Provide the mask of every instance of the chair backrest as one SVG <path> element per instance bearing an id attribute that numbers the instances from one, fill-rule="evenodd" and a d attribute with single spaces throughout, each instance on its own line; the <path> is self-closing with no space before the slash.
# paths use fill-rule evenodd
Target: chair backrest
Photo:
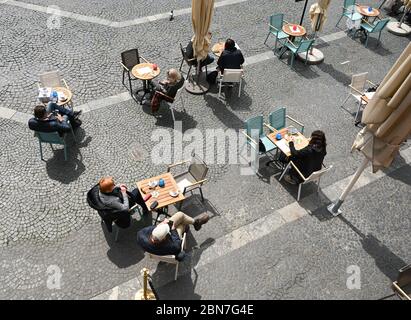
<path id="1" fill-rule="evenodd" d="M 351 86 L 357 90 L 361 92 L 364 92 L 366 82 L 368 74 L 368 72 L 363 72 L 365 73 L 355 74 L 352 77 Z M 353 94 L 357 94 L 359 93 L 351 89 L 351 90 Z"/>
<path id="2" fill-rule="evenodd" d="M 185 87 L 185 82 L 182 87 L 178 89 L 174 98 L 173 99 L 172 103 L 173 103 L 179 99 L 181 94 Z"/>
<path id="3" fill-rule="evenodd" d="M 58 132 L 42 132 L 36 131 L 36 135 L 41 142 L 47 143 L 60 144 L 64 145 L 65 143 L 64 138 L 59 135 Z"/>
<path id="4" fill-rule="evenodd" d="M 301 40 L 297 49 L 296 53 L 305 52 L 307 52 L 310 48 L 314 41 L 314 39 L 310 39 L 312 40 Z"/>
<path id="5" fill-rule="evenodd" d="M 59 71 L 55 70 L 55 71 L 46 72 L 42 74 L 39 75 L 40 81 L 42 87 L 58 87 L 62 86 L 62 82 Z"/>
<path id="6" fill-rule="evenodd" d="M 344 5 L 343 12 L 348 13 L 354 13 L 349 10 L 355 10 L 355 4 L 356 0 L 344 0 Z"/>
<path id="7" fill-rule="evenodd" d="M 243 69 L 224 69 L 223 77 L 222 78 L 222 82 L 232 82 L 237 83 L 241 81 L 243 74 Z"/>
<path id="8" fill-rule="evenodd" d="M 139 54 L 138 49 L 131 49 L 127 51 L 121 53 L 122 62 L 127 68 L 131 70 L 135 65 L 140 64 L 140 58 Z"/>
<path id="9" fill-rule="evenodd" d="M 194 65 L 196 61 L 195 60 L 191 61 L 188 60 L 190 60 L 188 56 L 187 55 L 186 51 L 180 42 L 180 48 L 182 56 L 185 62 L 189 65 Z"/>
<path id="10" fill-rule="evenodd" d="M 147 252 L 145 253 L 151 258 L 157 260 L 162 261 L 173 264 L 179 264 L 177 263 L 180 262 L 175 259 L 175 255 L 162 255 L 164 256 L 157 255 Z M 183 236 L 181 246 L 181 250 L 180 252 L 184 251 L 186 244 L 186 233 L 184 233 Z"/>
<path id="11" fill-rule="evenodd" d="M 321 176 L 327 172 L 332 169 L 333 166 L 331 164 L 330 166 L 325 168 L 318 171 L 313 172 L 308 178 L 307 177 L 304 183 L 312 182 L 313 181 L 317 181 Z"/>
<path id="12" fill-rule="evenodd" d="M 286 127 L 286 108 L 284 107 L 282 107 L 274 111 L 269 114 L 269 122 L 270 126 L 278 130 L 280 130 Z"/>
<path id="13" fill-rule="evenodd" d="M 374 26 L 374 27 L 371 32 L 378 32 L 382 31 L 390 20 L 391 19 L 387 18 L 385 19 L 379 20 Z"/>
<path id="14" fill-rule="evenodd" d="M 201 159 L 195 156 L 194 155 L 189 166 L 188 171 L 194 178 L 197 182 L 198 181 L 205 179 L 209 169 L 206 163 Z"/>
<path id="15" fill-rule="evenodd" d="M 245 122 L 245 126 L 246 132 L 249 137 L 254 138 L 257 132 L 258 134 L 258 139 L 263 133 L 263 116 L 261 115 L 255 117 L 247 119 Z"/>
<path id="16" fill-rule="evenodd" d="M 283 24 L 283 19 L 284 15 L 281 13 L 277 14 L 274 14 L 269 17 L 270 25 L 269 30 L 272 32 L 277 32 L 277 33 L 282 30 Z M 271 28 L 274 27 L 276 28 Z"/>

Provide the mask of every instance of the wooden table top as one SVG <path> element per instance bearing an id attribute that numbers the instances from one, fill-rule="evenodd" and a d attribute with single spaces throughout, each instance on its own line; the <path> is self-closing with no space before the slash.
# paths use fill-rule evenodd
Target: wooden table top
<path id="1" fill-rule="evenodd" d="M 303 26 L 296 24 L 284 24 L 282 28 L 283 32 L 284 32 L 289 35 L 295 37 L 300 37 L 305 35 L 306 34 L 306 30 Z M 295 25 L 297 28 L 296 32 L 295 30 L 294 32 L 293 28 Z"/>
<path id="2" fill-rule="evenodd" d="M 288 157 L 291 156 L 291 155 L 288 144 L 291 138 L 288 134 L 288 128 L 282 128 L 284 129 L 274 131 L 266 136 Z M 299 132 L 297 134 L 293 135 L 294 137 L 294 145 L 296 150 L 299 150 L 305 148 L 309 143 L 309 139 L 307 139 L 304 135 Z M 277 140 L 276 137 L 277 133 L 281 133 L 283 137 L 281 140 Z"/>
<path id="3" fill-rule="evenodd" d="M 372 11 L 368 11 L 368 6 L 357 5 L 358 12 L 362 15 L 368 17 L 376 17 L 380 15 L 380 10 L 375 8 L 372 8 Z"/>
<path id="4" fill-rule="evenodd" d="M 59 101 L 58 99 L 57 105 L 62 106 L 70 102 L 72 98 L 72 93 L 68 88 L 64 87 L 54 87 L 51 89 L 57 92 L 59 96 Z M 68 99 L 64 100 L 61 100 L 60 97 L 61 93 L 62 94 Z"/>
<path id="5" fill-rule="evenodd" d="M 180 191 L 178 197 L 173 197 L 169 195 L 169 191 L 178 191 L 179 189 L 176 182 L 171 173 L 168 172 L 154 177 L 137 182 L 137 187 L 141 194 L 144 199 L 145 195 L 155 191 L 159 192 L 159 195 L 156 199 L 153 195 L 146 203 L 148 210 L 150 210 L 150 206 L 154 201 L 158 201 L 158 205 L 155 210 L 160 209 L 179 202 L 184 200 L 186 198 Z M 153 188 L 148 187 L 149 182 L 154 180 L 158 181 L 162 178 L 165 182 L 165 186 L 161 187 L 157 186 Z"/>
<path id="6" fill-rule="evenodd" d="M 226 42 L 217 42 L 219 43 L 215 43 L 212 47 L 212 52 L 213 52 L 215 56 L 220 57 L 221 53 L 224 51 L 225 43 Z"/>
<path id="7" fill-rule="evenodd" d="M 157 65 L 157 70 L 153 70 L 153 64 L 151 63 L 140 63 L 132 68 L 131 72 L 133 76 L 141 80 L 151 80 L 157 77 L 160 73 L 160 69 Z"/>

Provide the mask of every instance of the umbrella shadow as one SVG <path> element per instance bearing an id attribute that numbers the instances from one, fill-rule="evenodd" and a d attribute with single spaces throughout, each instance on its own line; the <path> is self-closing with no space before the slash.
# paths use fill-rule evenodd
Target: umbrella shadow
<path id="1" fill-rule="evenodd" d="M 46 161 L 46 170 L 48 175 L 51 179 L 56 180 L 64 184 L 68 184 L 78 179 L 78 178 L 85 170 L 85 166 L 83 163 L 83 158 L 80 149 L 88 146 L 91 141 L 92 141 L 92 137 L 88 136 L 84 141 L 85 136 L 85 132 L 82 128 L 78 128 L 75 132 L 76 140 L 78 142 L 74 142 L 73 138 L 69 132 L 68 136 L 70 137 L 67 149 L 68 157 L 67 161 L 64 160 L 64 149 L 61 148 L 57 149 L 53 149 L 53 157 Z"/>
<path id="2" fill-rule="evenodd" d="M 397 277 L 399 269 L 406 265 L 403 259 L 394 254 L 394 253 L 372 234 L 368 234 L 366 235 L 362 232 L 348 220 L 339 214 L 338 218 L 353 230 L 357 234 L 361 237 L 360 241 L 362 245 L 364 250 L 375 260 L 376 265 L 380 271 L 388 277 L 391 281 L 395 281 Z"/>
<path id="3" fill-rule="evenodd" d="M 104 223 L 101 224 L 106 241 L 110 248 L 107 252 L 107 255 L 110 261 L 114 263 L 119 268 L 126 268 L 136 264 L 144 258 L 145 254 L 144 250 L 141 249 L 137 242 L 137 232 L 141 229 L 152 224 L 152 218 L 150 215 L 142 216 L 140 222 L 132 218 L 131 226 L 125 229 L 120 229 L 117 243 L 115 240 L 115 227 L 113 228 L 113 232 L 109 233 Z"/>
<path id="4" fill-rule="evenodd" d="M 217 98 L 213 96 L 209 95 L 205 95 L 204 98 L 206 102 L 207 107 L 209 107 L 217 118 L 223 123 L 226 127 L 234 129 L 240 129 L 244 127 L 244 122 L 235 114 L 229 110 L 227 108 L 224 102 Z"/>
<path id="5" fill-rule="evenodd" d="M 399 155 L 395 158 L 395 163 L 398 168 L 391 172 L 387 173 L 387 169 L 383 169 L 383 173 L 384 171 L 389 177 L 402 182 L 407 185 L 411 186 L 411 166 L 406 162 L 404 158 Z"/>

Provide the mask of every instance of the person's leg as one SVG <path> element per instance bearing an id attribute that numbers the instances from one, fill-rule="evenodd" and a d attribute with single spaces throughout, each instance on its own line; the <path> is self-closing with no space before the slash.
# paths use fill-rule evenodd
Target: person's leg
<path id="1" fill-rule="evenodd" d="M 185 230 L 187 225 L 191 225 L 194 224 L 195 220 L 187 215 L 180 211 L 176 213 L 168 220 L 173 221 L 175 227 L 180 237 L 181 238 Z"/>
<path id="2" fill-rule="evenodd" d="M 50 112 L 54 112 L 52 111 L 58 110 L 59 113 L 63 115 L 67 116 L 70 118 L 71 118 L 75 115 L 74 114 L 73 110 L 68 109 L 63 106 L 60 106 L 55 103 L 51 102 L 50 102 L 47 107 L 47 111 Z"/>
<path id="3" fill-rule="evenodd" d="M 201 61 L 200 66 L 202 69 L 205 66 L 210 64 L 214 62 L 214 57 L 212 57 L 209 53 L 205 59 Z"/>
<path id="4" fill-rule="evenodd" d="M 143 211 L 143 214 L 149 213 L 146 205 L 138 189 L 137 188 L 129 192 L 126 193 L 131 197 L 129 197 L 129 201 L 130 207 L 135 206 L 133 205 L 138 204 L 142 207 Z"/>

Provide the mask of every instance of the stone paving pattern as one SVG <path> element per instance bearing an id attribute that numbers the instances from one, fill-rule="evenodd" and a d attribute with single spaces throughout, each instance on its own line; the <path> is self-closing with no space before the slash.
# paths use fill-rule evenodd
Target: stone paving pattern
<path id="1" fill-rule="evenodd" d="M 137 276 L 143 266 L 155 269 L 157 264 L 146 260 L 135 242 L 137 229 L 150 222 L 148 218 L 134 224 L 132 228 L 121 233 L 117 244 L 101 225 L 98 214 L 87 206 L 85 195 L 101 176 L 110 175 L 132 187 L 137 180 L 164 172 L 167 165 L 153 165 L 150 158 L 152 147 L 151 132 L 160 127 L 172 133 L 171 113 L 163 107 L 158 117 L 154 117 L 130 99 L 125 102 L 83 114 L 83 127 L 76 133 L 79 143 L 69 147 L 69 161 L 64 163 L 62 150 L 52 152 L 48 145 L 44 147 L 45 162 L 40 160 L 37 141 L 26 125 L 0 118 L 1 177 L 0 186 L 6 191 L 0 201 L 0 214 L 3 222 L 0 226 L 0 298 L 85 299 L 93 297 Z M 411 259 L 406 235 L 409 230 L 410 183 L 409 167 L 398 159 L 395 164 L 398 168 L 394 173 L 361 189 L 344 204 L 344 217 L 366 236 L 365 240 L 340 219 L 321 220 L 314 216 L 306 217 L 197 270 L 199 277 L 195 288 L 189 279 L 192 272 L 188 267 L 179 282 L 167 284 L 171 276 L 170 269 L 160 265 L 155 278 L 164 298 L 168 291 L 182 286 L 180 298 L 370 298 L 377 298 L 389 293 L 389 281 L 396 270 Z M 366 49 L 358 42 L 346 37 L 320 46 L 327 59 L 322 65 L 309 67 L 297 62 L 296 71 L 291 71 L 285 60 L 271 59 L 246 67 L 246 83 L 241 98 L 236 98 L 236 89 L 228 93 L 227 104 L 217 99 L 216 89 L 203 96 L 184 95 L 187 113 L 176 111 L 176 118 L 183 122 L 183 130 L 219 128 L 239 130 L 246 118 L 259 114 L 266 116 L 277 106 L 286 106 L 288 114 L 305 123 L 307 134 L 318 127 L 326 132 L 328 143 L 327 164 L 334 164 L 333 172 L 322 180 L 323 186 L 328 186 L 354 173 L 361 160 L 361 155 L 348 153 L 358 129 L 353 126 L 353 116 L 337 107 L 346 95 L 346 87 L 353 73 L 369 71 L 369 78 L 376 82 L 381 80 L 410 40 L 384 32 L 381 47 L 374 49 L 375 42 L 370 40 L 370 48 Z M 118 63 L 121 51 L 137 46 L 142 54 L 165 69 L 180 64 L 178 42 L 186 43 L 192 34 L 190 15 L 179 16 L 173 23 L 165 20 L 119 29 L 63 18 L 61 30 L 47 30 L 45 14 L 0 4 L 0 42 L 0 106 L 30 114 L 35 104 L 38 73 L 58 67 L 73 90 L 76 105 L 124 92 Z M 201 231 L 190 235 L 190 246 L 194 247 L 221 237 L 295 201 L 296 189 L 280 183 L 272 176 L 273 170 L 262 166 L 261 176 L 240 176 L 238 165 L 211 165 L 209 184 L 204 187 L 205 205 L 194 195 L 185 205 L 183 210 L 193 216 L 207 210 L 213 217 Z M 267 32 L 266 19 L 270 12 L 285 12 L 288 20 L 298 21 L 302 7 L 291 1 L 250 1 L 217 9 L 213 22 L 214 39 L 230 36 L 237 40 L 246 57 L 271 50 L 263 44 Z M 162 1 L 148 6 L 148 1 L 141 1 L 142 12 L 127 1 L 120 1 L 117 8 L 105 0 L 100 6 L 91 2 L 80 6 L 75 2 L 53 2 L 64 10 L 121 21 L 125 19 L 169 11 Z M 365 290 L 354 292 L 341 287 L 341 278 L 346 277 L 345 267 L 359 261 L 366 277 Z M 47 268 L 57 264 L 63 271 L 61 290 L 47 290 L 45 281 Z M 333 2 L 323 35 L 339 31 L 334 25 L 339 13 L 339 4 Z M 306 186 L 302 196 L 313 194 L 315 187 Z M 194 261 L 188 261 L 186 267 L 202 258 L 195 250 Z M 189 7 L 190 3 L 182 0 L 181 7 Z M 235 294 L 226 290 L 238 286 Z M 52 2 L 38 1 L 42 6 Z"/>

